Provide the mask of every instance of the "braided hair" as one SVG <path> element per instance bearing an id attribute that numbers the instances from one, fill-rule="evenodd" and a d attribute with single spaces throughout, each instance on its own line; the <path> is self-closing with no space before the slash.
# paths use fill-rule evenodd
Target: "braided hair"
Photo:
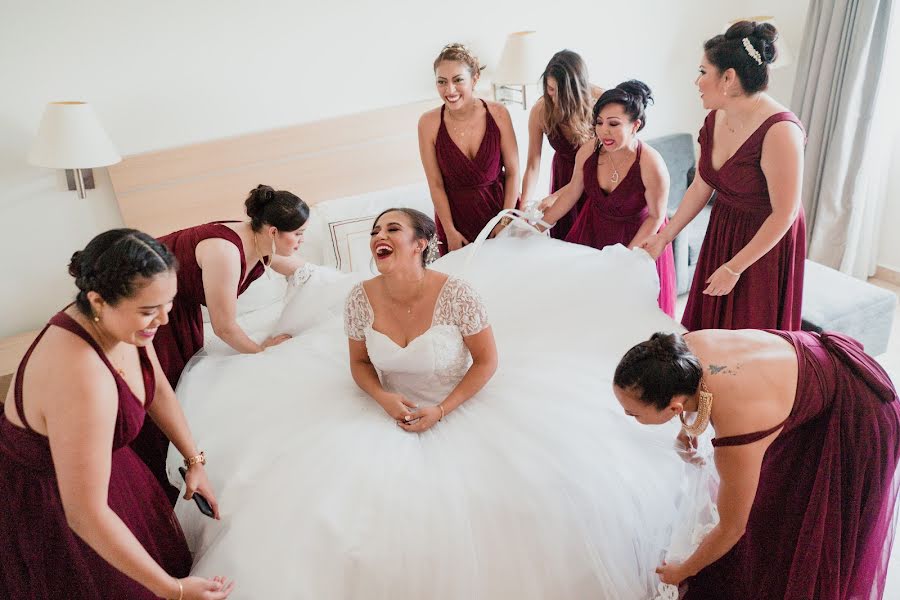
<path id="1" fill-rule="evenodd" d="M 443 47 L 433 64 L 435 72 L 440 63 L 445 61 L 454 62 L 460 62 L 466 65 L 469 70 L 472 77 L 477 77 L 486 66 L 481 65 L 478 58 L 472 53 L 468 47 L 460 43 L 450 43 Z"/>
<path id="2" fill-rule="evenodd" d="M 652 335 L 650 339 L 634 346 L 626 352 L 616 368 L 613 381 L 618 388 L 635 391 L 641 401 L 660 410 L 666 408 L 674 396 L 695 394 L 699 387 L 702 374 L 702 367 L 697 357 L 693 354 L 680 334 L 659 332 Z"/>
<path id="3" fill-rule="evenodd" d="M 121 228 L 103 232 L 92 239 L 83 250 L 77 251 L 72 255 L 68 268 L 69 274 L 74 277 L 78 292 L 75 299 L 76 308 L 85 316 L 92 316 L 92 310 L 87 295 L 92 290 L 100 295 L 106 303 L 114 305 L 124 298 L 129 298 L 142 286 L 142 279 L 149 279 L 158 274 L 177 270 L 177 259 L 162 243 L 145 233 L 134 229 Z"/>

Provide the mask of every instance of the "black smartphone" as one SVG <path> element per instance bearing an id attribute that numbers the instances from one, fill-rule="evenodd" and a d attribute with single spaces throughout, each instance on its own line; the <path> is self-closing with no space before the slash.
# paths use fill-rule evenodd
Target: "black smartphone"
<path id="1" fill-rule="evenodd" d="M 199 493 L 195 492 L 192 497 L 202 514 L 203 514 L 211 518 L 215 518 L 214 512 L 206 498 Z M 186 479 L 186 468 L 182 467 L 179 467 L 179 471 L 183 479 Z"/>

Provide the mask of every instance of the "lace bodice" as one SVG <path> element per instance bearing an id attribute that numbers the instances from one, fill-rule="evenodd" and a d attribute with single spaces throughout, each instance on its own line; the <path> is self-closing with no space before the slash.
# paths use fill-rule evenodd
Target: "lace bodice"
<path id="1" fill-rule="evenodd" d="M 463 338 L 481 332 L 490 325 L 483 302 L 473 288 L 463 280 L 450 276 L 437 297 L 430 329 L 414 339 L 405 347 L 399 346 L 387 336 L 371 328 L 375 315 L 362 284 L 355 285 L 348 296 L 345 307 L 345 332 L 350 339 L 365 341 L 370 360 L 375 367 L 385 389 L 403 394 L 413 401 L 436 403 L 441 402 L 467 372 L 472 360 Z"/>

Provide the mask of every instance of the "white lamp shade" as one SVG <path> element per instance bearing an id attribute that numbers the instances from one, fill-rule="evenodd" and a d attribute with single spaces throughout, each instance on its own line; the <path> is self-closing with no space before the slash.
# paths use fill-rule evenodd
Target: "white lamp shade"
<path id="1" fill-rule="evenodd" d="M 509 34 L 506 41 L 496 70 L 492 78 L 493 82 L 499 84 L 524 85 L 536 83 L 542 74 L 546 61 L 539 43 L 539 37 L 535 31 L 522 31 Z"/>
<path id="2" fill-rule="evenodd" d="M 790 65 L 793 61 L 793 55 L 777 22 L 774 16 L 763 15 L 759 16 L 742 17 L 731 21 L 727 23 L 724 31 L 734 24 L 740 21 L 755 21 L 760 23 L 765 22 L 769 23 L 775 27 L 778 32 L 778 37 L 775 43 L 778 53 L 778 57 L 769 67 L 773 69 L 779 69 Z"/>
<path id="3" fill-rule="evenodd" d="M 28 156 L 28 163 L 38 166 L 63 169 L 85 169 L 110 165 L 121 161 L 121 157 L 104 130 L 91 106 L 84 102 L 54 102 L 47 105 L 39 126 L 37 136 Z"/>

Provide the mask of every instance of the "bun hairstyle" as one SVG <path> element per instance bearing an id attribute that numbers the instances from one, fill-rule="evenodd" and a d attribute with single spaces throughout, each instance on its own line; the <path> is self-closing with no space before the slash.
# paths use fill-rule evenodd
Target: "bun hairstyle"
<path id="1" fill-rule="evenodd" d="M 620 104 L 632 122 L 639 120 L 640 124 L 638 131 L 644 128 L 646 121 L 645 109 L 654 102 L 651 89 L 644 83 L 638 80 L 630 80 L 619 84 L 614 88 L 606 90 L 595 103 L 593 110 L 593 120 L 595 124 L 600 112 L 608 104 Z"/>
<path id="2" fill-rule="evenodd" d="M 720 71 L 724 71 L 730 68 L 734 69 L 746 94 L 753 94 L 767 89 L 769 80 L 769 66 L 776 60 L 778 55 L 775 43 L 778 38 L 777 29 L 769 23 L 760 23 L 753 21 L 740 21 L 730 26 L 727 31 L 706 41 L 704 47 L 706 59 Z"/>
<path id="3" fill-rule="evenodd" d="M 382 216 L 390 212 L 400 212 L 405 214 L 409 218 L 414 234 L 415 240 L 424 240 L 428 243 L 422 254 L 422 263 L 424 267 L 437 259 L 439 251 L 437 245 L 431 241 L 436 239 L 436 225 L 434 220 L 424 213 L 415 209 L 405 208 L 389 208 L 378 215 L 373 222 L 373 226 L 378 223 Z"/>
<path id="4" fill-rule="evenodd" d="M 486 66 L 481 65 L 478 58 L 470 51 L 468 47 L 460 43 L 450 43 L 443 47 L 433 64 L 433 69 L 436 71 L 440 63 L 444 61 L 456 62 L 460 62 L 466 65 L 469 70 L 472 77 L 477 77 Z"/>
<path id="5" fill-rule="evenodd" d="M 658 332 L 652 335 L 650 339 L 634 346 L 623 356 L 615 370 L 613 384 L 620 388 L 637 392 L 641 401 L 660 410 L 665 409 L 676 395 L 694 395 L 699 387 L 702 375 L 702 367 L 698 359 L 688 348 L 681 335 Z"/>
<path id="6" fill-rule="evenodd" d="M 75 285 L 79 290 L 74 303 L 82 314 L 92 317 L 92 309 L 87 297 L 88 292 L 93 291 L 100 295 L 106 303 L 114 305 L 124 298 L 130 298 L 141 286 L 141 279 L 150 279 L 158 274 L 175 270 L 177 266 L 177 260 L 167 247 L 147 234 L 133 229 L 122 228 L 107 231 L 94 237 L 83 250 L 77 251 L 72 255 L 68 269 L 69 274 L 75 278 Z"/>
<path id="7" fill-rule="evenodd" d="M 553 55 L 541 77 L 544 107 L 542 118 L 542 127 L 546 135 L 558 130 L 564 125 L 570 133 L 570 141 L 579 146 L 593 137 L 593 125 L 590 121 L 592 98 L 587 66 L 580 55 L 570 50 L 562 50 Z M 556 99 L 551 98 L 547 90 L 547 77 L 551 77 L 557 82 Z"/>
<path id="8" fill-rule="evenodd" d="M 260 184 L 250 192 L 245 202 L 246 212 L 251 221 L 251 227 L 254 232 L 258 232 L 266 225 L 274 226 L 280 231 L 294 231 L 300 228 L 309 218 L 309 208 L 305 202 L 293 193 L 281 190 L 275 190 L 269 186 Z"/>

